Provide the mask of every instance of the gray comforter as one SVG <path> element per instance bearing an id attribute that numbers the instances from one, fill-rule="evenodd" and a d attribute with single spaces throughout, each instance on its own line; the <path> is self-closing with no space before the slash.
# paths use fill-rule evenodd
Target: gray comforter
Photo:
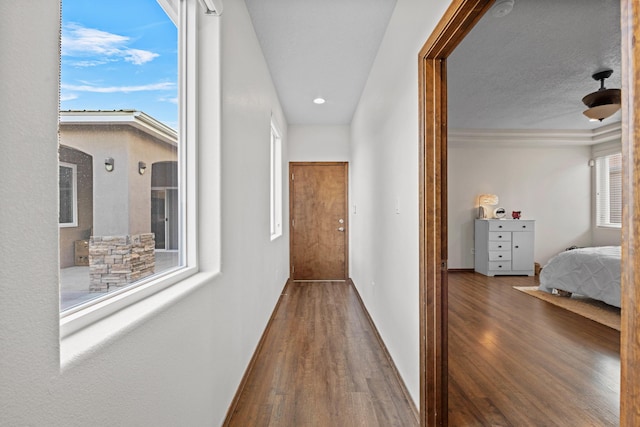
<path id="1" fill-rule="evenodd" d="M 594 247 L 574 249 L 563 252 L 555 256 L 544 266 L 540 275 L 540 290 L 551 293 L 556 289 L 582 295 L 602 301 L 613 306 L 620 307 L 620 270 L 621 250 L 620 246 L 607 246 L 605 247 Z"/>

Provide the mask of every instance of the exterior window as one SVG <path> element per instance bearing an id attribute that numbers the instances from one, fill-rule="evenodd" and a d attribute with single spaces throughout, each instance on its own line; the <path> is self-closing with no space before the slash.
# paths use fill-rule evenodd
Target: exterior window
<path id="1" fill-rule="evenodd" d="M 76 165 L 61 162 L 59 166 L 59 223 L 61 227 L 73 227 L 77 226 L 77 194 L 76 190 L 77 186 L 77 169 Z"/>
<path id="2" fill-rule="evenodd" d="M 182 107 L 180 95 L 178 26 L 185 22 L 180 15 L 192 0 L 117 0 L 87 4 L 86 0 L 62 0 L 59 143 L 60 147 L 60 304 L 63 315 L 70 314 L 146 283 L 151 283 L 185 267 L 184 228 L 185 184 L 182 174 L 186 143 L 180 140 L 181 123 L 178 118 Z M 173 10 L 178 14 L 171 19 L 164 10 Z"/>
<path id="3" fill-rule="evenodd" d="M 270 231 L 272 240 L 282 235 L 282 141 L 278 131 L 273 121 L 271 125 L 270 150 L 271 155 L 270 157 L 271 161 L 270 169 L 271 173 L 270 184 L 271 182 L 270 197 Z"/>
<path id="4" fill-rule="evenodd" d="M 600 227 L 621 227 L 622 211 L 622 158 L 621 153 L 596 158 L 596 224 Z"/>

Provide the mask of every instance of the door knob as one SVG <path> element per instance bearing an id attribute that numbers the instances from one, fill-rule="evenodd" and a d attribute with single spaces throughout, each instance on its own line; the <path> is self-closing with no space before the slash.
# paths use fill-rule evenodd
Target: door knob
<path id="1" fill-rule="evenodd" d="M 341 232 L 344 232 L 345 230 L 345 228 L 343 227 L 339 227 L 337 230 Z"/>

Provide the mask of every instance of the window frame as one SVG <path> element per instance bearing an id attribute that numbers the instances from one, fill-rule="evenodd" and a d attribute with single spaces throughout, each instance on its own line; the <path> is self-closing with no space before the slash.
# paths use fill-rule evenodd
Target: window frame
<path id="1" fill-rule="evenodd" d="M 283 181 L 282 176 L 283 172 L 282 151 L 282 137 L 275 122 L 272 117 L 270 128 L 270 237 L 272 241 L 283 235 L 283 216 L 282 212 L 283 188 Z"/>
<path id="2" fill-rule="evenodd" d="M 77 165 L 75 164 L 64 162 L 59 162 L 59 168 L 67 168 L 71 169 L 72 173 L 72 222 L 59 222 L 59 228 L 72 228 L 78 226 L 78 210 L 77 177 Z M 59 189 L 58 199 L 59 205 L 59 213 L 61 208 L 60 203 L 61 199 L 60 188 Z"/>
<path id="3" fill-rule="evenodd" d="M 159 4 L 178 28 L 179 57 L 178 61 L 179 135 L 179 156 L 180 220 L 180 267 L 162 274 L 151 276 L 124 288 L 104 295 L 60 313 L 60 333 L 61 339 L 69 336 L 88 326 L 108 317 L 196 274 L 199 269 L 198 263 L 197 218 L 198 207 L 197 202 L 198 155 L 197 127 L 198 103 L 197 54 L 198 14 L 199 4 L 198 0 L 157 0 Z"/>
<path id="4" fill-rule="evenodd" d="M 611 222 L 611 184 L 610 180 L 611 174 L 610 159 L 615 156 L 621 156 L 621 151 L 604 154 L 595 158 L 595 217 L 596 227 L 601 228 L 607 228 L 620 229 L 622 225 L 620 223 Z M 619 199 L 622 196 L 621 191 L 622 189 L 620 185 L 620 190 Z"/>

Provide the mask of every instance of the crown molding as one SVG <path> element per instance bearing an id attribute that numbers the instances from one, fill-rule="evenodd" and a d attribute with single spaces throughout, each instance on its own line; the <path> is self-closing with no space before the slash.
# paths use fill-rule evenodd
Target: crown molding
<path id="1" fill-rule="evenodd" d="M 529 147 L 556 147 L 579 146 L 588 146 L 621 139 L 621 121 L 590 130 L 542 130 L 534 129 L 512 130 L 490 129 L 451 129 L 448 134 L 448 143 L 452 145 L 483 145 Z"/>

